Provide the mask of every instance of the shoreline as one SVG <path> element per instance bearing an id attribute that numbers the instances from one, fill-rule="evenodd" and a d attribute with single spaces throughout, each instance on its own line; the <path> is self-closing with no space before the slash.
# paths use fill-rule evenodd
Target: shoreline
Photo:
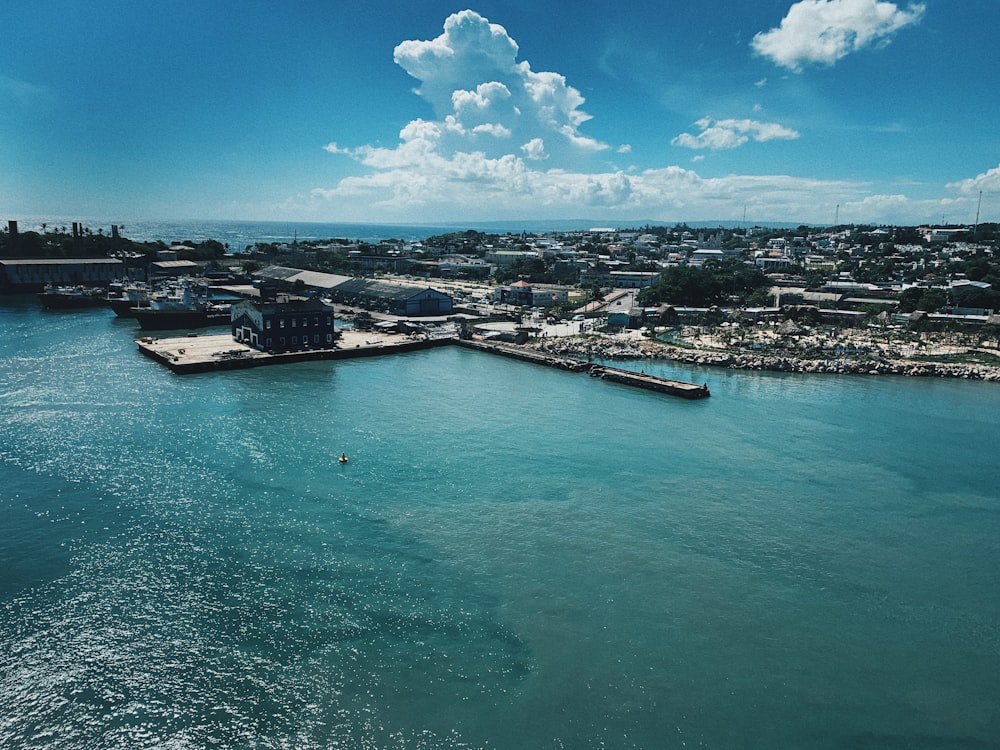
<path id="1" fill-rule="evenodd" d="M 1000 366 L 877 356 L 857 357 L 836 356 L 828 358 L 816 358 L 793 353 L 763 354 L 724 349 L 680 346 L 659 341 L 631 339 L 620 341 L 586 338 L 568 337 L 559 339 L 536 339 L 528 342 L 526 346 L 546 353 L 580 358 L 617 359 L 655 359 L 668 360 L 690 365 L 734 369 L 808 374 L 875 375 L 951 378 L 1000 382 Z"/>

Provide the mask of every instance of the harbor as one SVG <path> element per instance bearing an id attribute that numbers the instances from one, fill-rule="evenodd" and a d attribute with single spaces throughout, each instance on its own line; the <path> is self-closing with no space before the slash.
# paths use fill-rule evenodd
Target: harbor
<path id="1" fill-rule="evenodd" d="M 179 376 L 136 351 L 139 328 L 101 308 L 54 315 L 26 296 L 5 300 L 0 383 L 6 605 L 0 612 L 0 648 L 18 657 L 4 691 L 4 747 L 35 747 L 48 726 L 56 748 L 149 746 L 180 742 L 201 747 L 403 747 L 393 731 L 430 750 L 466 745 L 495 748 L 573 746 L 660 747 L 675 723 L 694 744 L 725 748 L 728 737 L 767 733 L 768 747 L 851 746 L 858 735 L 890 729 L 916 745 L 933 731 L 947 732 L 957 746 L 988 747 L 996 732 L 997 533 L 996 463 L 990 440 L 1000 424 L 1000 390 L 962 379 L 854 378 L 679 367 L 655 360 L 611 361 L 594 345 L 594 361 L 699 383 L 708 377 L 712 398 L 692 402 L 454 345 L 402 355 Z M 824 711 L 802 710 L 787 686 L 805 686 Z M 387 727 L 379 737 L 360 736 L 370 717 Z M 735 718 L 720 730 L 713 707 Z M 262 722 L 264 704 L 286 713 Z M 71 701 L 73 690 L 103 703 Z M 185 339 L 186 330 L 152 335 Z M 573 712 L 550 718 L 554 704 Z"/>

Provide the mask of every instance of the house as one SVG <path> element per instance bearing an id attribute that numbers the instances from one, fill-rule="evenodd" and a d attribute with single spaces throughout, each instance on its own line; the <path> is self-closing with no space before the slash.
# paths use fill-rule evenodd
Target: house
<path id="1" fill-rule="evenodd" d="M 233 339 L 261 351 L 299 351 L 311 349 L 331 348 L 335 345 L 334 308 L 318 298 L 279 294 L 265 296 L 259 299 L 247 299 L 233 304 L 231 310 L 231 327 Z"/>
<path id="2" fill-rule="evenodd" d="M 710 248 L 700 248 L 695 250 L 690 254 L 688 262 L 692 267 L 701 267 L 707 260 L 721 260 L 725 257 L 722 249 Z"/>
<path id="3" fill-rule="evenodd" d="M 501 289 L 500 298 L 501 303 L 512 305 L 531 306 L 533 302 L 532 286 L 523 279 L 513 283 L 506 289 Z"/>

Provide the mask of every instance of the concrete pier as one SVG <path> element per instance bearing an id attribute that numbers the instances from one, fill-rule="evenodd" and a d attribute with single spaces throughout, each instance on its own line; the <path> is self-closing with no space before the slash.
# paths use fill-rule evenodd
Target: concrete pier
<path id="1" fill-rule="evenodd" d="M 262 352 L 235 341 L 230 334 L 165 338 L 144 337 L 136 341 L 139 351 L 144 355 L 164 365 L 176 373 L 183 374 L 239 369 L 317 360 L 336 360 L 420 350 L 453 343 L 451 338 L 434 339 L 416 338 L 404 335 L 345 331 L 340 334 L 337 348 L 322 348 L 280 353 Z"/>

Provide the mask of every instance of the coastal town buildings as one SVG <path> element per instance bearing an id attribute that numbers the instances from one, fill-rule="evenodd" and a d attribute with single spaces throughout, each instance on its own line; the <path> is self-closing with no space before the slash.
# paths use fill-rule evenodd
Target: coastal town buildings
<path id="1" fill-rule="evenodd" d="M 730 289 L 708 301 L 657 298 L 650 310 L 668 303 L 674 310 L 708 310 L 715 307 L 733 314 L 746 307 L 785 309 L 797 315 L 810 308 L 825 319 L 863 322 L 881 313 L 905 318 L 915 311 L 927 313 L 927 320 L 945 320 L 967 325 L 990 320 L 1000 305 L 1000 261 L 997 225 L 897 227 L 730 227 L 700 228 L 680 226 L 600 227 L 577 231 L 490 233 L 469 230 L 413 242 L 386 240 L 375 243 L 341 240 L 251 245 L 213 265 L 216 273 L 224 273 L 223 263 L 252 268 L 256 284 L 274 282 L 286 294 L 315 294 L 340 304 L 401 316 L 450 316 L 464 305 L 491 301 L 508 308 L 545 308 L 550 316 L 569 318 L 594 301 L 597 308 L 613 289 L 654 290 L 678 268 L 716 273 L 723 267 L 733 278 Z M 139 260 L 130 260 L 123 269 L 121 258 L 23 257 L 26 248 L 48 246 L 64 251 L 88 240 L 125 243 L 119 232 L 100 238 L 77 227 L 71 238 L 22 230 L 0 232 L 0 283 L 8 290 L 40 289 L 45 283 L 92 284 L 135 274 Z M 211 271 L 197 256 L 200 243 L 159 243 L 142 268 L 149 277 Z M 738 294 L 736 279 L 744 268 L 766 276 L 770 294 L 750 301 Z M 647 322 L 630 313 L 628 326 Z M 476 291 L 462 290 L 461 282 L 469 281 Z M 609 310 L 619 322 L 621 310 Z"/>

